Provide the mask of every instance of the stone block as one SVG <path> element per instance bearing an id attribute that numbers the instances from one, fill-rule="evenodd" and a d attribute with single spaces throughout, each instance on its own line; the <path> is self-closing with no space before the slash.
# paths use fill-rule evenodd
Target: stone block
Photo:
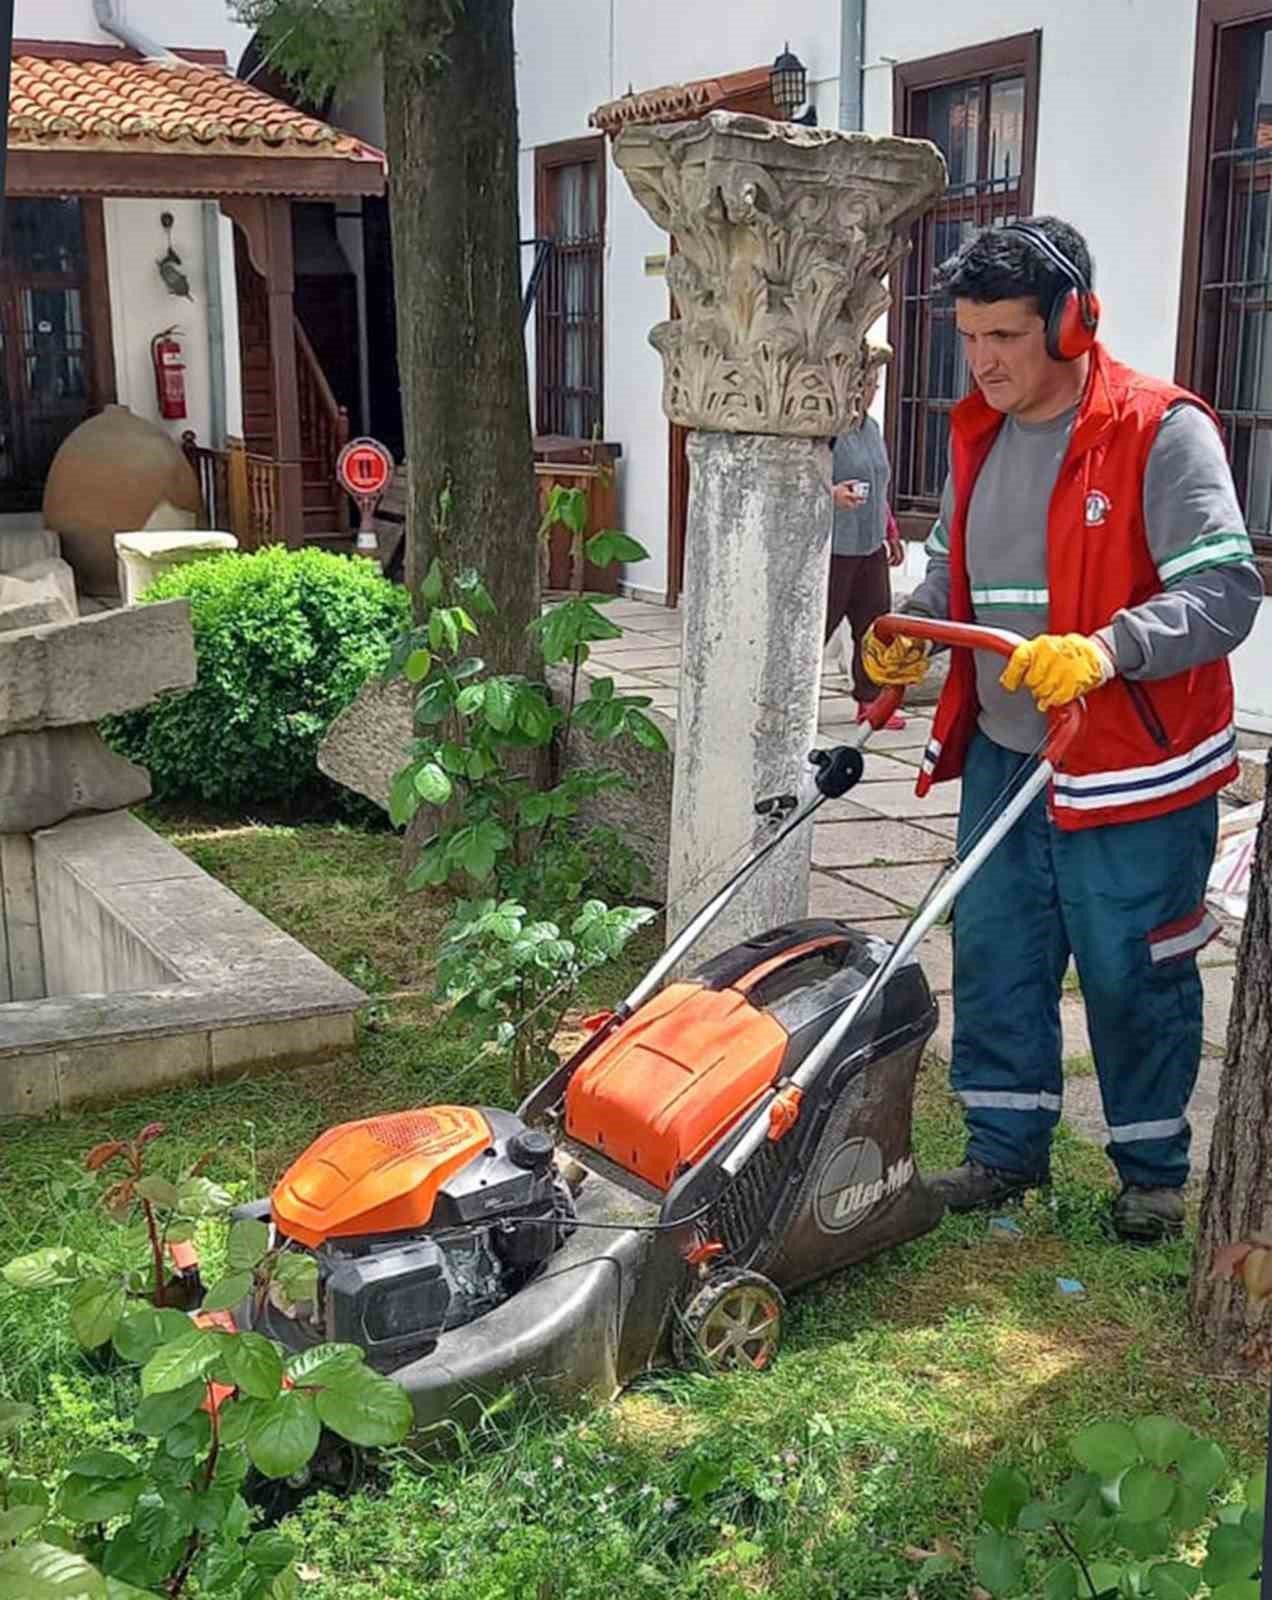
<path id="1" fill-rule="evenodd" d="M 136 604 L 142 593 L 161 575 L 172 568 L 213 555 L 230 552 L 238 549 L 238 540 L 233 534 L 218 531 L 176 530 L 127 532 L 115 534 L 114 543 L 118 560 L 120 594 L 125 605 Z"/>
<path id="2" fill-rule="evenodd" d="M 392 779 L 408 760 L 413 734 L 412 711 L 414 688 L 401 676 L 386 683 L 374 677 L 365 684 L 357 697 L 333 722 L 320 747 L 317 760 L 319 768 L 329 778 L 387 810 Z"/>
<path id="3" fill-rule="evenodd" d="M 1265 798 L 1268 760 L 1268 752 L 1263 750 L 1238 750 L 1239 772 L 1237 778 L 1224 794 L 1244 805 L 1256 804 Z"/>
<path id="4" fill-rule="evenodd" d="M 957 817 L 962 784 L 956 780 L 940 784 L 921 799 L 915 793 L 914 780 L 912 776 L 901 782 L 888 781 L 863 783 L 854 790 L 854 796 L 861 805 L 880 815 L 921 824 L 933 818 Z"/>
<path id="5" fill-rule="evenodd" d="M 0 1119 L 23 1117 L 45 1117 L 58 1108 L 57 1058 L 55 1052 L 48 1051 L 18 1058 L 0 1060 Z"/>
<path id="6" fill-rule="evenodd" d="M 896 918 L 897 908 L 895 903 L 834 874 L 816 870 L 811 873 L 808 912 L 809 917 L 832 917 L 865 923 Z"/>
<path id="7" fill-rule="evenodd" d="M 93 726 L 51 728 L 36 732 L 14 733 L 0 739 L 0 833 L 24 833 L 50 827 L 77 813 L 121 810 L 147 799 L 152 791 L 148 772 L 108 749 Z"/>
<path id="8" fill-rule="evenodd" d="M 179 600 L 151 606 L 108 610 L 67 623 L 0 635 L 0 735 L 95 722 L 103 717 L 144 706 L 166 691 L 188 689 L 196 682 L 196 666 L 188 602 Z"/>
<path id="9" fill-rule="evenodd" d="M 356 1024 L 351 1013 L 252 1024 L 216 1030 L 211 1033 L 211 1074 L 215 1081 L 264 1070 L 317 1063 L 352 1051 L 356 1042 Z"/>
<path id="10" fill-rule="evenodd" d="M 939 864 L 909 863 L 848 868 L 841 874 L 859 888 L 890 901 L 908 914 L 916 909 L 930 889 L 940 870 Z"/>
<path id="11" fill-rule="evenodd" d="M 0 574 L 0 632 L 13 632 L 76 619 L 79 615 L 73 573 L 69 566 L 57 558 L 49 558 L 20 568 L 9 575 Z"/>
<path id="12" fill-rule="evenodd" d="M 851 868 L 894 863 L 930 862 L 937 863 L 948 858 L 951 853 L 950 844 L 937 835 L 906 823 L 871 817 L 849 822 L 817 822 L 814 827 L 813 844 L 813 861 L 815 865 L 836 868 Z"/>
<path id="13" fill-rule="evenodd" d="M 31 840 L 27 833 L 0 833 L 0 1001 L 23 1001 L 41 998 L 46 994 L 45 970 L 34 858 Z"/>
<path id="14" fill-rule="evenodd" d="M 0 573 L 11 574 L 35 563 L 61 558 L 61 543 L 56 532 L 42 527 L 18 528 L 7 527 L 0 531 Z"/>
<path id="15" fill-rule="evenodd" d="M 177 1083 L 206 1082 L 210 1079 L 210 1048 L 208 1032 L 201 1032 L 118 1039 L 100 1043 L 85 1040 L 55 1052 L 59 1107 L 63 1110 L 112 1104 L 119 1099 L 142 1094 Z"/>

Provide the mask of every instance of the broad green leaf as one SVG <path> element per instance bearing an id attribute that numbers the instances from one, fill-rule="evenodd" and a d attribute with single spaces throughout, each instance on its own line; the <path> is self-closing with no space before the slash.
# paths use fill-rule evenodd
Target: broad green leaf
<path id="1" fill-rule="evenodd" d="M 269 1226 L 261 1220 L 244 1218 L 234 1222 L 230 1229 L 227 1247 L 227 1265 L 231 1271 L 250 1271 L 258 1265 L 269 1248 Z"/>
<path id="2" fill-rule="evenodd" d="M 1240 1526 L 1245 1535 L 1261 1546 L 1264 1533 L 1264 1516 L 1262 1511 L 1254 1511 L 1247 1509 L 1240 1520 Z"/>
<path id="3" fill-rule="evenodd" d="M 77 1286 L 71 1300 L 69 1314 L 72 1330 L 81 1346 L 89 1350 L 96 1349 L 110 1340 L 122 1316 L 126 1302 L 126 1291 L 122 1282 L 91 1279 Z"/>
<path id="4" fill-rule="evenodd" d="M 1114 1540 L 1140 1561 L 1167 1554 L 1176 1540 L 1170 1524 L 1165 1518 L 1146 1521 L 1132 1521 L 1124 1515 L 1117 1519 L 1114 1531 Z"/>
<path id="5" fill-rule="evenodd" d="M 1031 1495 L 1028 1483 L 1020 1472 L 1007 1466 L 1000 1466 L 990 1476 L 982 1493 L 981 1510 L 983 1519 L 1000 1532 L 1007 1532 L 1015 1526 L 1020 1512 L 1030 1501 Z"/>
<path id="6" fill-rule="evenodd" d="M 129 1515 L 147 1480 L 140 1475 L 123 1479 L 104 1480 L 82 1477 L 72 1474 L 63 1480 L 57 1496 L 57 1513 L 73 1523 L 97 1523 Z"/>
<path id="7" fill-rule="evenodd" d="M 177 1390 L 204 1376 L 222 1353 L 226 1342 L 234 1336 L 219 1330 L 192 1327 L 185 1335 L 157 1350 L 141 1371 L 142 1394 L 148 1397 Z"/>
<path id="8" fill-rule="evenodd" d="M 135 1506 L 130 1526 L 145 1550 L 152 1555 L 159 1555 L 186 1538 L 193 1525 L 191 1497 L 173 1495 L 169 1500 L 152 1490 L 143 1493 Z M 107 1568 L 108 1573 L 115 1569 L 108 1561 Z M 129 1579 L 136 1582 L 152 1580 Z M 122 1571 L 119 1576 L 128 1577 Z"/>
<path id="9" fill-rule="evenodd" d="M 46 1510 L 34 1505 L 17 1505 L 0 1512 L 0 1544 L 7 1544 L 15 1542 L 25 1534 L 39 1526 L 45 1520 Z"/>
<path id="10" fill-rule="evenodd" d="M 286 1359 L 284 1370 L 291 1381 L 298 1387 L 337 1384 L 363 1368 L 363 1354 L 360 1348 L 351 1344 L 328 1343 L 313 1346 Z"/>
<path id="11" fill-rule="evenodd" d="M 294 1560 L 299 1552 L 294 1543 L 282 1535 L 272 1532 L 261 1532 L 253 1535 L 246 1546 L 245 1553 L 248 1562 L 266 1572 L 274 1574 L 281 1572 Z"/>
<path id="12" fill-rule="evenodd" d="M 1043 1592 L 1044 1600 L 1078 1600 L 1079 1590 L 1078 1570 L 1071 1561 L 1064 1561 L 1051 1568 L 1044 1581 Z"/>
<path id="13" fill-rule="evenodd" d="M 1264 1511 L 1268 1471 L 1266 1464 L 1247 1479 L 1245 1489 L 1245 1498 L 1247 1506 L 1253 1511 Z"/>
<path id="14" fill-rule="evenodd" d="M 134 1416 L 134 1424 L 138 1431 L 150 1437 L 162 1437 L 171 1428 L 196 1411 L 206 1398 L 207 1390 L 203 1381 L 197 1380 L 169 1391 L 152 1394 L 141 1401 Z"/>
<path id="15" fill-rule="evenodd" d="M 203 1300 L 202 1311 L 209 1312 L 231 1310 L 250 1295 L 253 1287 L 253 1273 L 249 1270 L 231 1273 L 209 1289 Z"/>
<path id="16" fill-rule="evenodd" d="M 126 1478 L 136 1475 L 137 1467 L 135 1463 L 119 1452 L 101 1449 L 94 1449 L 82 1453 L 71 1460 L 67 1469 L 69 1473 L 91 1479 L 110 1480 Z"/>
<path id="17" fill-rule="evenodd" d="M 194 1568 L 200 1592 L 210 1594 L 232 1592 L 237 1593 L 237 1584 L 244 1571 L 246 1563 L 242 1551 L 237 1545 L 223 1542 L 214 1544 L 203 1551 Z"/>
<path id="18" fill-rule="evenodd" d="M 541 742 L 551 738 L 557 719 L 557 713 L 534 691 L 527 691 L 517 698 L 517 723 L 522 732 L 530 739 Z"/>
<path id="19" fill-rule="evenodd" d="M 243 1443 L 265 1401 L 252 1398 L 245 1398 L 241 1396 L 235 1399 L 223 1402 L 220 1412 L 220 1436 L 223 1447 Z M 277 1385 L 271 1393 L 271 1400 L 278 1391 Z"/>
<path id="20" fill-rule="evenodd" d="M 310 1396 L 294 1390 L 282 1393 L 260 1412 L 247 1436 L 247 1450 L 252 1462 L 263 1475 L 272 1478 L 289 1477 L 309 1461 L 317 1447 L 321 1430 L 318 1413 Z"/>
<path id="21" fill-rule="evenodd" d="M 154 1590 L 142 1590 L 123 1580 L 107 1575 L 106 1580 L 106 1600 L 153 1600 Z"/>
<path id="22" fill-rule="evenodd" d="M 1167 1562 L 1156 1565 L 1150 1569 L 1148 1576 L 1148 1590 L 1155 1600 L 1190 1600 L 1200 1587 L 1201 1575 L 1196 1568 L 1181 1562 Z"/>
<path id="23" fill-rule="evenodd" d="M 1123 1571 L 1121 1566 L 1107 1562 L 1091 1562 L 1088 1567 L 1097 1595 L 1109 1594 L 1118 1590 Z"/>
<path id="24" fill-rule="evenodd" d="M 179 1209 L 182 1216 L 197 1219 L 207 1216 L 222 1216 L 233 1207 L 234 1201 L 225 1189 L 208 1178 L 200 1176 L 183 1180 L 179 1190 Z"/>
<path id="25" fill-rule="evenodd" d="M 1176 1419 L 1166 1415 L 1152 1415 L 1135 1421 L 1132 1430 L 1145 1459 L 1154 1466 L 1164 1468 L 1177 1463 L 1194 1438 L 1190 1430 Z"/>
<path id="26" fill-rule="evenodd" d="M 317 1397 L 317 1412 L 323 1423 L 342 1438 L 363 1447 L 381 1447 L 401 1442 L 410 1431 L 414 1420 L 410 1398 L 399 1384 L 364 1369 L 341 1379 L 339 1386 L 322 1388 Z"/>
<path id="27" fill-rule="evenodd" d="M 977 1537 L 973 1551 L 973 1568 L 981 1584 L 993 1597 L 1009 1596 L 1019 1592 L 1023 1584 L 1025 1565 L 1025 1545 L 1018 1539 L 990 1529 Z"/>
<path id="28" fill-rule="evenodd" d="M 33 1418 L 36 1414 L 35 1408 L 30 1405 L 0 1398 L 0 1439 L 22 1426 Z"/>
<path id="29" fill-rule="evenodd" d="M 245 1332 L 234 1336 L 226 1347 L 221 1365 L 242 1395 L 271 1401 L 279 1393 L 283 1368 L 282 1356 L 278 1348 L 269 1340 L 255 1333 Z"/>
<path id="30" fill-rule="evenodd" d="M 136 1183 L 135 1189 L 139 1197 L 167 1209 L 175 1209 L 179 1203 L 180 1195 L 177 1185 L 157 1174 L 143 1178 Z"/>
<path id="31" fill-rule="evenodd" d="M 173 1426 L 163 1438 L 163 1447 L 169 1455 L 178 1460 L 186 1460 L 203 1456 L 210 1445 L 212 1433 L 209 1415 L 200 1409 Z"/>
<path id="32" fill-rule="evenodd" d="M 1209 1441 L 1195 1440 L 1181 1455 L 1178 1468 L 1181 1481 L 1204 1494 L 1210 1494 L 1228 1471 L 1227 1457 L 1219 1446 Z"/>
<path id="33" fill-rule="evenodd" d="M 624 723 L 626 729 L 638 743 L 645 748 L 656 751 L 665 751 L 669 748 L 665 736 L 656 724 L 641 711 L 628 709 L 625 714 Z"/>
<path id="34" fill-rule="evenodd" d="M 1121 1480 L 1119 1491 L 1121 1515 L 1129 1522 L 1150 1522 L 1165 1516 L 1174 1500 L 1176 1486 L 1174 1480 L 1151 1466 L 1141 1464 L 1131 1468 Z"/>
<path id="35" fill-rule="evenodd" d="M 449 801 L 453 792 L 452 782 L 441 766 L 434 762 L 429 762 L 416 770 L 413 779 L 415 791 L 423 802 L 439 807 Z"/>
<path id="36" fill-rule="evenodd" d="M 419 800 L 414 781 L 414 766 L 403 769 L 396 774 L 390 785 L 389 802 L 390 821 L 395 828 L 401 828 L 411 821 L 418 807 Z"/>
<path id="37" fill-rule="evenodd" d="M 444 587 L 444 579 L 440 560 L 435 557 L 431 563 L 420 586 L 420 598 L 425 605 L 431 607 L 436 606 L 442 598 Z"/>
<path id="38" fill-rule="evenodd" d="M 1140 1447 L 1131 1429 L 1122 1423 L 1096 1423 L 1081 1431 L 1072 1442 L 1072 1453 L 1080 1465 L 1103 1481 L 1111 1480 L 1139 1461 Z"/>
<path id="39" fill-rule="evenodd" d="M 53 1545 L 37 1542 L 22 1545 L 0 1553 L 0 1595 L 17 1600 L 107 1600 L 106 1579 L 81 1556 Z"/>
<path id="40" fill-rule="evenodd" d="M 422 648 L 417 648 L 409 654 L 404 665 L 404 672 L 408 681 L 412 683 L 418 683 L 424 680 L 428 675 L 432 665 L 432 656 L 429 650 Z"/>
<path id="41" fill-rule="evenodd" d="M 1260 1600 L 1261 1586 L 1257 1579 L 1249 1579 L 1234 1580 L 1221 1584 L 1212 1590 L 1210 1600 Z"/>
<path id="42" fill-rule="evenodd" d="M 318 1270 L 316 1260 L 311 1256 L 298 1252 L 290 1251 L 281 1254 L 273 1271 L 273 1285 L 282 1291 L 292 1305 L 312 1301 L 317 1293 Z"/>
<path id="43" fill-rule="evenodd" d="M 145 1593 L 169 1575 L 179 1561 L 186 1538 L 179 1528 L 174 1533 L 171 1519 L 166 1520 L 167 1538 L 165 1543 L 153 1547 L 143 1536 L 137 1524 L 139 1511 L 135 1511 L 133 1520 L 113 1537 L 106 1550 L 103 1565 L 106 1575 L 119 1583 L 136 1586 L 134 1592 Z M 149 1525 L 154 1526 L 153 1516 Z"/>
<path id="44" fill-rule="evenodd" d="M 485 683 L 467 684 L 455 698 L 455 709 L 461 715 L 469 717 L 474 715 L 483 708 L 485 699 Z"/>
<path id="45" fill-rule="evenodd" d="M 36 1251 L 8 1263 L 3 1269 L 3 1276 L 13 1287 L 25 1290 L 41 1289 L 64 1286 L 78 1281 L 80 1274 L 77 1252 L 69 1247 L 51 1246 Z"/>
<path id="46" fill-rule="evenodd" d="M 487 720 L 497 732 L 507 732 L 513 725 L 517 697 L 513 685 L 505 678 L 492 678 L 484 684 L 484 713 Z"/>
<path id="47" fill-rule="evenodd" d="M 649 554 L 643 545 L 626 534 L 615 530 L 604 530 L 586 541 L 584 548 L 587 559 L 595 566 L 605 567 L 617 562 L 633 563 L 649 559 Z"/>
<path id="48" fill-rule="evenodd" d="M 1070 1521 L 1077 1517 L 1100 1495 L 1100 1480 L 1091 1473 L 1072 1473 L 1066 1481 L 1051 1508 L 1054 1520 L 1063 1523 Z"/>
<path id="49" fill-rule="evenodd" d="M 136 1309 L 127 1311 L 116 1328 L 112 1340 L 113 1347 L 122 1360 L 134 1365 L 143 1365 L 159 1346 L 183 1335 L 190 1327 L 190 1320 L 184 1313 L 171 1309 L 158 1310 L 151 1306 L 141 1306 Z"/>
<path id="50" fill-rule="evenodd" d="M 1212 1529 L 1208 1542 L 1207 1553 L 1202 1569 L 1203 1579 L 1213 1588 L 1237 1580 L 1248 1578 L 1258 1570 L 1261 1558 L 1261 1548 L 1238 1527 L 1220 1524 Z"/>
<path id="51" fill-rule="evenodd" d="M 1031 1501 L 1020 1510 L 1015 1525 L 1018 1530 L 1024 1532 L 1039 1532 L 1049 1527 L 1054 1519 L 1054 1507 L 1043 1501 Z"/>
<path id="52" fill-rule="evenodd" d="M 519 815 L 522 825 L 526 827 L 538 827 L 547 820 L 551 812 L 551 804 L 547 796 L 541 793 L 533 793 L 524 797 L 520 803 Z"/>
<path id="53" fill-rule="evenodd" d="M 1168 1514 L 1168 1519 L 1173 1529 L 1181 1533 L 1189 1532 L 1198 1527 L 1208 1514 L 1209 1504 L 1208 1495 L 1200 1490 L 1182 1482 L 1177 1485 L 1175 1498 Z"/>
<path id="54" fill-rule="evenodd" d="M 22 1506 L 30 1506 L 47 1513 L 50 1505 L 50 1497 L 47 1489 L 38 1479 L 24 1476 L 15 1476 L 8 1479 L 5 1485 L 5 1497 L 9 1507 Z"/>

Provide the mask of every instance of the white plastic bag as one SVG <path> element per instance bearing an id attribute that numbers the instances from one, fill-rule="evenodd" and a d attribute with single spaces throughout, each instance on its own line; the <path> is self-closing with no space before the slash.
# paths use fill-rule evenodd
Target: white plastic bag
<path id="1" fill-rule="evenodd" d="M 1246 914 L 1259 820 L 1263 811 L 1263 803 L 1259 802 L 1226 814 L 1221 818 L 1215 858 L 1208 880 L 1207 899 L 1212 906 L 1237 919 L 1243 919 Z"/>

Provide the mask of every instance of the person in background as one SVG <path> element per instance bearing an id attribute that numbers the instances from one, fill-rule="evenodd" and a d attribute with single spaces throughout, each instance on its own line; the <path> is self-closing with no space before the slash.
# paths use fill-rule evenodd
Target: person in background
<path id="1" fill-rule="evenodd" d="M 866 375 L 858 426 L 832 441 L 832 478 L 833 524 L 825 641 L 829 644 L 841 622 L 847 619 L 853 639 L 852 680 L 859 721 L 864 718 L 866 707 L 882 692 L 865 671 L 861 645 L 873 621 L 892 607 L 889 567 L 902 564 L 902 542 L 888 503 L 890 466 L 880 428 L 868 412 L 877 392 L 879 368 L 891 357 L 888 347 L 865 347 Z M 899 714 L 888 721 L 887 727 L 900 730 L 906 723 Z"/>

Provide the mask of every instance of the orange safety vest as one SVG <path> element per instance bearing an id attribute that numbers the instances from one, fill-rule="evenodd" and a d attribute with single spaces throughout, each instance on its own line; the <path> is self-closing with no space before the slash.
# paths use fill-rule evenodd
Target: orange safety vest
<path id="1" fill-rule="evenodd" d="M 1148 458 L 1165 411 L 1183 401 L 1214 415 L 1202 401 L 1184 389 L 1142 375 L 1116 362 L 1097 344 L 1091 359 L 1091 371 L 1050 502 L 1048 517 L 1048 632 L 1090 634 L 1110 623 L 1117 611 L 1143 602 L 1164 588 L 1145 537 L 1142 485 Z M 1060 829 L 1074 830 L 1162 815 L 1213 794 L 1232 780 L 1237 770 L 1232 681 L 1226 660 L 1218 660 L 1166 679 L 1134 682 L 1118 678 L 1089 695 L 1084 730 L 1070 748 L 1049 789 L 1049 814 Z M 954 513 L 949 533 L 951 621 L 975 621 L 966 557 L 966 524 L 974 485 L 1005 418 L 975 392 L 952 412 L 951 443 Z M 918 794 L 960 773 L 979 713 L 971 651 L 955 648 L 917 787 Z"/>

